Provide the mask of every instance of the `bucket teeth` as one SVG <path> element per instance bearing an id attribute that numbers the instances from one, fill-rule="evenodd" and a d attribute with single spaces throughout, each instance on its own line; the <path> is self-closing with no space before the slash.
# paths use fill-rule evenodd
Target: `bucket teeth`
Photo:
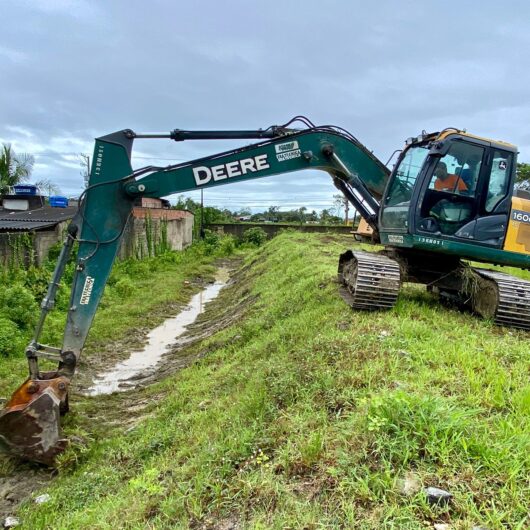
<path id="1" fill-rule="evenodd" d="M 51 379 L 28 380 L 17 389 L 3 411 L 0 412 L 0 448 L 13 456 L 23 459 L 42 463 L 48 465 L 53 465 L 55 457 L 65 449 L 68 441 L 60 437 L 60 413 L 67 399 L 68 378 L 62 377 L 56 377 Z"/>

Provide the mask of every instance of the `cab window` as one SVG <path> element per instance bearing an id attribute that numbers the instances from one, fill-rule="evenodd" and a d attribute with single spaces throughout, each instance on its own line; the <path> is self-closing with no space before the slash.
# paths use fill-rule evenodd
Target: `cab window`
<path id="1" fill-rule="evenodd" d="M 489 213 L 493 212 L 500 202 L 506 197 L 510 183 L 510 178 L 514 154 L 499 150 L 494 150 L 492 162 L 491 171 L 489 178 L 485 209 Z"/>
<path id="2" fill-rule="evenodd" d="M 408 149 L 396 170 L 395 176 L 386 199 L 386 205 L 390 206 L 410 201 L 411 196 L 418 176 L 422 168 L 429 151 L 425 146 L 416 146 Z"/>
<path id="3" fill-rule="evenodd" d="M 384 202 L 381 220 L 383 227 L 388 228 L 403 229 L 407 227 L 411 196 L 418 177 L 421 171 L 429 152 L 427 146 L 415 146 L 408 149 L 404 154 L 399 164 L 394 173 L 393 179 L 390 184 L 389 190 Z"/>
<path id="4" fill-rule="evenodd" d="M 450 148 L 449 152 L 437 162 L 429 187 L 429 189 L 446 192 L 458 195 L 474 196 L 476 189 L 484 152 L 482 147 L 466 143 L 455 142 Z"/>
<path id="5" fill-rule="evenodd" d="M 420 208 L 420 230 L 447 235 L 454 235 L 462 227 L 472 219 L 476 211 L 475 195 L 485 152 L 484 147 L 466 142 L 456 141 L 450 145 L 447 154 L 438 160 L 435 164 L 431 178 Z"/>

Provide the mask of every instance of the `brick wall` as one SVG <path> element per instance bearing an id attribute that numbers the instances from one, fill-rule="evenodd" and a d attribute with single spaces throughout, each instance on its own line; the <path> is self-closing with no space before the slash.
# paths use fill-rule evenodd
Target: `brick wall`
<path id="1" fill-rule="evenodd" d="M 243 235 L 244 231 L 254 227 L 260 227 L 266 232 L 268 237 L 271 238 L 278 234 L 282 230 L 286 229 L 309 233 L 335 233 L 348 235 L 352 233 L 353 229 L 351 226 L 337 225 L 287 225 L 272 223 L 219 223 L 206 225 L 206 228 L 216 231 L 220 233 L 229 234 L 240 239 Z"/>

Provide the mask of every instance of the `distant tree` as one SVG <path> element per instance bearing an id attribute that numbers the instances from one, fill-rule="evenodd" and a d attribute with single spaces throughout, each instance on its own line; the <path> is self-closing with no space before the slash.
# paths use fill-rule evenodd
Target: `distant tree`
<path id="1" fill-rule="evenodd" d="M 187 210 L 193 213 L 200 208 L 200 204 L 194 201 L 190 197 L 179 196 L 178 200 L 173 209 L 182 210 Z"/>
<path id="2" fill-rule="evenodd" d="M 338 216 L 334 215 L 328 209 L 324 209 L 321 211 L 320 218 L 320 222 L 323 224 L 342 224 L 343 220 Z"/>
<path id="3" fill-rule="evenodd" d="M 250 217 L 252 214 L 251 210 L 248 208 L 242 208 L 236 212 L 236 215 L 242 217 Z"/>
<path id="4" fill-rule="evenodd" d="M 299 220 L 300 224 L 305 224 L 306 220 L 306 213 L 307 209 L 305 206 L 298 208 Z"/>
<path id="5" fill-rule="evenodd" d="M 530 163 L 519 163 L 517 164 L 516 175 L 516 183 L 521 183 L 525 182 L 529 184 L 530 184 Z"/>
<path id="6" fill-rule="evenodd" d="M 9 192 L 9 187 L 28 180 L 32 171 L 34 163 L 34 159 L 31 155 L 24 153 L 17 155 L 12 149 L 10 144 L 3 144 L 0 153 L 0 193 L 5 194 Z"/>
<path id="7" fill-rule="evenodd" d="M 342 216 L 342 212 L 344 211 L 344 220 L 347 225 L 349 221 L 349 215 L 350 205 L 347 198 L 342 194 L 337 194 L 333 195 L 334 201 L 334 209 L 337 216 Z"/>
<path id="8" fill-rule="evenodd" d="M 90 171 L 90 157 L 88 154 L 84 153 L 79 153 L 78 157 L 81 170 L 80 173 L 84 180 L 86 186 L 88 184 Z"/>
<path id="9" fill-rule="evenodd" d="M 307 214 L 307 221 L 313 222 L 317 222 L 318 220 L 318 215 L 316 211 L 314 209 L 311 213 Z"/>
<path id="10" fill-rule="evenodd" d="M 232 222 L 232 212 L 226 209 L 222 210 L 211 206 L 205 206 L 203 211 L 204 223 L 205 225 L 215 223 Z M 178 209 L 191 211 L 196 217 L 196 225 L 200 222 L 201 208 L 201 204 L 188 197 L 179 196 L 176 204 L 173 208 Z"/>
<path id="11" fill-rule="evenodd" d="M 333 209 L 334 211 L 337 216 L 341 216 L 344 208 L 344 204 L 345 200 L 344 196 L 341 194 L 334 194 L 333 197 L 334 200 L 333 205 Z"/>
<path id="12" fill-rule="evenodd" d="M 59 195 L 61 192 L 59 186 L 54 183 L 49 179 L 41 179 L 35 183 L 35 184 L 45 196 Z"/>

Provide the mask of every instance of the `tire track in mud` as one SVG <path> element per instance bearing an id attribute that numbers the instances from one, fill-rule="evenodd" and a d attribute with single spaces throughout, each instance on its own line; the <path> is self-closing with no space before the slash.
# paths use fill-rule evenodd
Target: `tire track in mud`
<path id="1" fill-rule="evenodd" d="M 133 427 L 144 418 L 151 404 L 155 404 L 152 397 L 146 397 L 142 389 L 164 379 L 194 363 L 208 354 L 209 350 L 189 351 L 197 344 L 241 319 L 256 300 L 247 287 L 242 286 L 240 281 L 250 266 L 240 267 L 241 259 L 221 259 L 213 265 L 228 269 L 229 278 L 217 297 L 205 305 L 204 310 L 193 323 L 187 326 L 186 331 L 173 342 L 158 364 L 146 374 L 131 381 L 135 386 L 110 395 L 87 396 L 87 392 L 97 374 L 111 369 L 118 359 L 127 357 L 142 338 L 144 343 L 149 330 L 135 330 L 128 339 L 109 344 L 108 351 L 120 350 L 119 355 L 85 358 L 71 388 L 71 401 L 76 416 L 75 421 L 90 435 L 95 435 L 95 440 L 86 441 L 76 436 L 69 436 L 70 441 L 82 449 L 105 438 L 93 429 L 96 425 L 104 425 L 107 436 L 115 435 L 118 430 L 124 431 Z M 58 476 L 58 471 L 35 464 L 10 461 L 3 467 L 13 466 L 0 479 L 0 523 L 4 523 L 4 518 L 14 514 L 21 503 L 29 499 Z M 162 311 L 174 315 L 183 307 L 170 302 Z M 203 289 L 209 283 L 200 278 L 193 283 Z M 75 429 L 76 425 L 70 425 L 68 415 L 66 419 L 67 430 Z M 129 348 L 123 348 L 124 342 L 129 344 Z"/>

